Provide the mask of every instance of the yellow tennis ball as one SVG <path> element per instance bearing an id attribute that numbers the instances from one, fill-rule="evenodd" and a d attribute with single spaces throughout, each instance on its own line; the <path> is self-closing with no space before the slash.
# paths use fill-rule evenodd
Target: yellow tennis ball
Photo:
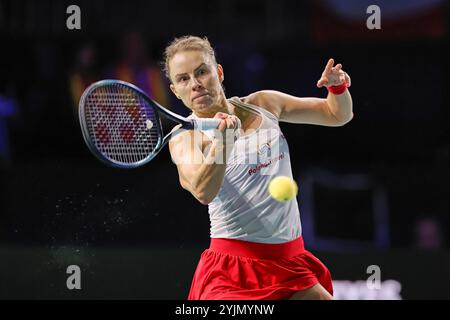
<path id="1" fill-rule="evenodd" d="M 270 181 L 268 188 L 269 192 L 274 199 L 281 202 L 288 201 L 292 199 L 297 196 L 298 188 L 297 183 L 289 177 L 285 176 L 278 176 Z"/>

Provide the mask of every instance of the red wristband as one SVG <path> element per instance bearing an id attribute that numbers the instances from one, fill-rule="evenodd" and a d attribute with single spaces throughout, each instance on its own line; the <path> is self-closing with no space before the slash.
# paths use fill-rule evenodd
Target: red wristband
<path id="1" fill-rule="evenodd" d="M 330 92 L 336 95 L 342 94 L 347 88 L 348 86 L 346 82 L 343 82 L 343 83 L 337 86 L 328 86 L 327 89 Z"/>

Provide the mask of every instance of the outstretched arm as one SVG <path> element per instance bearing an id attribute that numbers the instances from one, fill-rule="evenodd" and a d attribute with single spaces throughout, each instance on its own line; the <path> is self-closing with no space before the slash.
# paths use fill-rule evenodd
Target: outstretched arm
<path id="1" fill-rule="evenodd" d="M 353 116 L 352 107 L 352 99 L 348 89 L 347 89 L 351 84 L 351 80 L 347 73 L 342 70 L 342 64 L 338 64 L 333 68 L 334 60 L 330 58 L 321 77 L 317 83 L 318 88 L 325 86 L 329 88 L 331 87 L 338 88 L 338 92 L 340 92 L 339 87 L 344 85 L 344 90 L 341 94 L 335 93 L 337 94 L 331 93 L 335 90 L 331 90 L 328 94 L 326 101 L 333 115 L 339 120 L 345 123 L 351 120 Z"/>
<path id="2" fill-rule="evenodd" d="M 344 91 L 339 94 L 329 92 L 327 98 L 301 98 L 276 91 L 266 90 L 257 92 L 247 97 L 249 103 L 253 103 L 267 109 L 276 115 L 281 121 L 293 123 L 302 123 L 329 126 L 342 126 L 351 120 L 353 116 L 352 105 L 352 99 L 349 90 L 343 87 Z M 333 67 L 334 60 L 330 58 L 317 84 L 318 87 L 330 87 L 339 88 L 340 86 L 350 86 L 350 77 L 342 69 L 341 63 Z"/>

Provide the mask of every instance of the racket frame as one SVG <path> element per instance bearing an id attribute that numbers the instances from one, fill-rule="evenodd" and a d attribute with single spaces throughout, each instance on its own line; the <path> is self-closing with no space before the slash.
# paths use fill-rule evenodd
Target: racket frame
<path id="1" fill-rule="evenodd" d="M 130 83 L 124 81 L 111 79 L 105 79 L 91 84 L 83 93 L 80 99 L 79 106 L 79 117 L 83 138 L 90 151 L 102 162 L 111 166 L 121 168 L 134 168 L 139 167 L 151 161 L 156 156 L 169 140 L 174 135 L 182 131 L 181 128 L 186 130 L 198 128 L 198 124 L 192 119 L 188 119 L 177 114 L 167 109 L 149 97 L 146 93 L 136 86 Z M 157 124 L 158 136 L 158 140 L 153 150 L 153 152 L 143 159 L 133 163 L 123 163 L 107 157 L 99 151 L 95 144 L 91 139 L 86 121 L 85 104 L 86 98 L 97 88 L 109 85 L 115 85 L 117 84 L 122 85 L 136 91 L 149 105 L 155 112 L 155 117 L 159 123 Z M 160 116 L 160 112 L 169 119 L 182 124 L 182 127 L 169 133 L 163 137 L 162 125 Z"/>

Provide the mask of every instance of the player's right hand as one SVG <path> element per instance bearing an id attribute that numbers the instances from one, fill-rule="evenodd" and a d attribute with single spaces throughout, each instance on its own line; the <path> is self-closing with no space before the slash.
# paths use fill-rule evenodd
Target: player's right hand
<path id="1" fill-rule="evenodd" d="M 237 116 L 228 114 L 226 113 L 219 112 L 215 114 L 214 118 L 216 119 L 220 119 L 221 121 L 218 127 L 218 130 L 223 133 L 228 137 L 229 136 L 233 136 L 233 138 L 236 134 L 240 134 L 241 122 L 239 118 Z M 229 133 L 233 133 L 231 135 L 227 134 Z"/>
<path id="2" fill-rule="evenodd" d="M 226 128 L 227 129 L 240 129 L 240 120 L 237 116 L 233 115 L 230 115 L 226 113 L 219 112 L 215 114 L 214 118 L 217 119 L 221 119 L 221 121 L 218 127 L 218 131 L 224 132 Z"/>

